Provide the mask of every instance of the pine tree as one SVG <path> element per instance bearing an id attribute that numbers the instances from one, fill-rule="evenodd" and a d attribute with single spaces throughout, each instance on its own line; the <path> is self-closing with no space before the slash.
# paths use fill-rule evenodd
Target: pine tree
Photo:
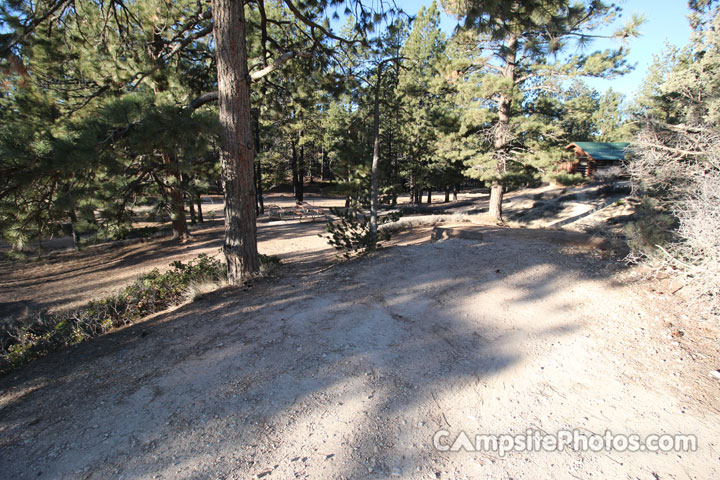
<path id="1" fill-rule="evenodd" d="M 446 53 L 446 37 L 439 27 L 439 12 L 436 2 L 426 9 L 422 8 L 418 13 L 411 31 L 402 49 L 403 63 L 399 73 L 398 87 L 401 134 L 404 160 L 399 167 L 410 180 L 411 200 L 418 202 L 422 189 L 443 188 L 458 181 L 458 171 L 451 155 L 447 155 L 446 147 L 441 145 L 445 135 L 454 129 L 454 112 L 449 98 L 452 93 L 444 74 L 448 61 Z"/>
<path id="2" fill-rule="evenodd" d="M 66 218 L 70 219 L 73 235 L 77 240 L 75 225 L 79 222 L 119 231 L 132 215 L 125 207 L 131 199 L 153 194 L 162 196 L 161 206 L 170 212 L 176 236 L 185 236 L 183 176 L 191 172 L 199 157 L 191 159 L 181 152 L 197 152 L 188 142 L 212 141 L 198 125 L 206 123 L 201 114 L 196 122 L 191 120 L 191 112 L 176 106 L 193 96 L 193 82 L 202 84 L 203 68 L 197 65 L 207 58 L 208 44 L 201 44 L 201 38 L 208 33 L 207 19 L 192 2 L 176 2 L 168 8 L 153 0 L 134 3 L 132 12 L 123 3 L 105 4 L 78 1 L 36 26 L 24 44 L 16 47 L 25 71 L 10 80 L 15 86 L 4 100 L 43 124 L 35 124 L 35 133 L 45 135 L 43 167 L 23 186 L 23 175 L 16 176 L 15 191 L 36 189 L 29 182 L 44 178 L 44 184 L 53 186 L 41 201 L 26 203 L 25 213 L 40 220 L 39 211 L 46 212 L 35 234 L 56 229 Z M 24 142 L 25 147 L 13 142 L 12 125 L 6 124 L 5 147 L 15 151 L 15 163 L 34 163 L 32 142 Z M 150 180 L 147 175 L 127 179 L 135 169 L 134 158 L 143 158 L 145 165 L 139 171 L 147 173 L 147 163 L 155 169 Z M 139 152 L 128 148 L 145 131 L 153 132 Z M 12 229 L 28 232 L 29 224 L 17 218 Z M 184 126 L 198 130 L 195 135 L 174 136 Z M 190 48 L 180 56 L 175 47 L 178 42 Z M 29 108 L 29 101 L 48 105 L 43 109 Z M 165 159 L 153 164 L 151 160 L 156 153 Z M 179 68 L 191 70 L 191 74 L 180 74 Z M 95 218 L 95 210 L 101 210 L 101 218 Z M 13 203 L 12 196 L 5 196 L 4 200 Z M 94 198 L 85 198 L 83 191 L 88 192 Z M 28 119 L 15 118 L 19 122 L 28 123 Z"/>
<path id="3" fill-rule="evenodd" d="M 502 221 L 503 178 L 517 165 L 519 156 L 528 151 L 523 140 L 521 123 L 527 98 L 535 92 L 550 91 L 557 88 L 562 79 L 584 76 L 607 77 L 620 74 L 627 70 L 624 48 L 588 54 L 575 53 L 574 45 L 586 45 L 594 36 L 593 31 L 612 22 L 620 12 L 620 7 L 596 1 L 571 3 L 566 1 L 541 0 L 520 2 L 457 2 L 446 0 L 445 7 L 465 20 L 456 34 L 456 44 L 467 47 L 463 56 L 464 64 L 458 70 L 462 80 L 476 86 L 472 96 L 483 99 L 482 108 L 490 106 L 493 114 L 485 115 L 477 129 L 486 133 L 490 148 L 472 161 L 468 173 L 491 182 L 490 213 L 496 220 Z M 636 17 L 614 35 L 618 38 L 627 38 L 636 34 L 641 18 Z M 492 169 L 486 167 L 492 162 Z"/>
<path id="4" fill-rule="evenodd" d="M 629 119 L 630 115 L 624 105 L 625 96 L 608 88 L 605 94 L 600 97 L 597 110 L 593 115 L 593 121 L 597 132 L 595 137 L 598 141 L 605 142 L 625 142 L 629 141 L 633 134 L 633 126 Z"/>
<path id="5" fill-rule="evenodd" d="M 248 65 L 248 27 L 243 4 L 229 0 L 213 0 L 214 36 L 217 50 L 218 92 L 221 133 L 221 155 L 226 204 L 226 229 L 224 249 L 228 267 L 228 277 L 231 284 L 242 283 L 257 272 L 259 267 L 255 222 L 253 170 L 254 150 L 248 147 L 253 144 L 250 99 L 250 83 L 252 79 Z M 349 43 L 353 43 L 335 35 L 329 28 L 327 19 L 321 20 L 328 3 L 316 2 L 299 6 L 288 0 L 284 0 L 295 19 L 309 27 L 309 33 L 303 33 L 304 40 L 319 49 L 329 49 L 322 43 L 328 39 Z M 368 9 L 360 3 L 356 3 L 355 13 L 356 23 L 354 29 L 361 39 L 365 32 L 371 29 L 372 24 L 381 20 L 383 16 Z M 256 72 L 253 77 L 258 79 L 276 69 L 289 59 L 298 56 L 297 50 L 281 52 L 275 62 Z M 263 3 L 257 3 L 257 7 L 261 9 L 261 33 L 266 30 L 268 19 Z M 260 47 L 265 51 L 269 41 L 263 34 Z M 275 44 L 282 45 L 278 40 L 274 39 Z"/>

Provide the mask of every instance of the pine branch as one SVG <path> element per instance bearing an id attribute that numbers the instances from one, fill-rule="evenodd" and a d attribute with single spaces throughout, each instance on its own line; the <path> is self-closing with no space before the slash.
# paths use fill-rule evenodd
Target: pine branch
<path id="1" fill-rule="evenodd" d="M 187 109 L 193 111 L 202 106 L 207 104 L 218 100 L 218 91 L 213 91 L 215 92 L 210 92 L 204 93 L 199 96 L 192 101 L 190 103 L 187 107 Z"/>
<path id="2" fill-rule="evenodd" d="M 12 53 L 12 49 L 19 44 L 25 41 L 28 36 L 33 33 L 35 29 L 62 8 L 63 9 L 74 2 L 74 0 L 55 0 L 41 16 L 33 16 L 28 25 L 23 25 L 22 32 L 16 32 L 8 35 L 9 41 L 0 48 L 0 57 L 7 58 Z"/>
<path id="3" fill-rule="evenodd" d="M 309 58 L 313 55 L 308 52 L 286 52 L 276 60 L 276 61 L 262 69 L 251 74 L 251 81 L 255 82 L 275 71 L 290 60 L 297 57 Z M 203 93 L 190 102 L 186 109 L 192 111 L 207 104 L 218 100 L 218 91 Z"/>
<path id="4" fill-rule="evenodd" d="M 143 81 L 145 79 L 167 63 L 168 60 L 192 42 L 213 32 L 213 22 L 211 24 L 199 31 L 185 38 L 177 44 L 169 53 L 162 55 L 153 67 L 149 71 L 134 75 L 140 77 L 133 87 L 129 91 L 135 91 Z"/>
<path id="5" fill-rule="evenodd" d="M 284 0 L 285 4 L 300 21 L 310 27 L 319 30 L 326 36 L 335 40 L 345 43 L 358 43 L 360 40 L 349 40 L 338 36 L 334 34 L 330 31 L 303 15 L 297 7 L 289 0 Z"/>
<path id="6" fill-rule="evenodd" d="M 258 71 L 251 73 L 250 76 L 252 81 L 256 81 L 273 72 L 278 69 L 283 65 L 293 58 L 298 57 L 311 58 L 312 54 L 305 52 L 286 52 L 279 57 L 276 61 L 262 69 Z"/>

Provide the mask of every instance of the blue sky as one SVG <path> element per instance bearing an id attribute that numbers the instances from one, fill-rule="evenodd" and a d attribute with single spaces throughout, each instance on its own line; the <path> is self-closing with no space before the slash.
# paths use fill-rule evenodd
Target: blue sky
<path id="1" fill-rule="evenodd" d="M 646 22 L 640 29 L 642 36 L 631 40 L 629 44 L 630 53 L 628 59 L 631 64 L 636 64 L 635 70 L 629 74 L 612 80 L 590 79 L 586 80 L 588 84 L 602 92 L 610 88 L 625 94 L 628 100 L 632 97 L 635 90 L 639 87 L 652 60 L 652 55 L 661 53 L 666 41 L 679 46 L 685 45 L 689 42 L 690 30 L 686 16 L 688 13 L 687 2 L 682 0 L 629 0 L 619 2 L 623 10 L 623 16 L 618 20 L 618 25 L 625 23 L 632 13 L 643 13 L 646 17 Z M 405 11 L 414 15 L 422 5 L 429 5 L 433 0 L 397 0 L 397 5 Z M 589 52 L 609 48 L 616 48 L 620 45 L 614 40 L 595 40 L 587 50 Z M 441 25 L 444 30 L 450 33 L 456 24 L 456 20 L 443 14 Z"/>

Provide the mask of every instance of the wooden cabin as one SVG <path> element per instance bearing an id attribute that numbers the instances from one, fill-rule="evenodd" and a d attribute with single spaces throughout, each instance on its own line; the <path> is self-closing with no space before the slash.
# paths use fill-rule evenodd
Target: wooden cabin
<path id="1" fill-rule="evenodd" d="M 629 144 L 626 142 L 575 142 L 569 144 L 565 149 L 573 152 L 575 157 L 575 161 L 566 163 L 561 165 L 561 169 L 571 173 L 579 173 L 586 177 L 593 177 L 598 170 L 604 169 L 616 166 L 622 166 L 625 159 L 625 151 Z"/>

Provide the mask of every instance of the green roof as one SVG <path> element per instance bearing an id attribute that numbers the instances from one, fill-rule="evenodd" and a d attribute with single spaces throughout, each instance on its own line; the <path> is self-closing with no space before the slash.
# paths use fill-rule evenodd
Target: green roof
<path id="1" fill-rule="evenodd" d="M 629 144 L 628 142 L 573 142 L 573 144 L 578 146 L 595 160 L 625 160 L 625 150 Z"/>

